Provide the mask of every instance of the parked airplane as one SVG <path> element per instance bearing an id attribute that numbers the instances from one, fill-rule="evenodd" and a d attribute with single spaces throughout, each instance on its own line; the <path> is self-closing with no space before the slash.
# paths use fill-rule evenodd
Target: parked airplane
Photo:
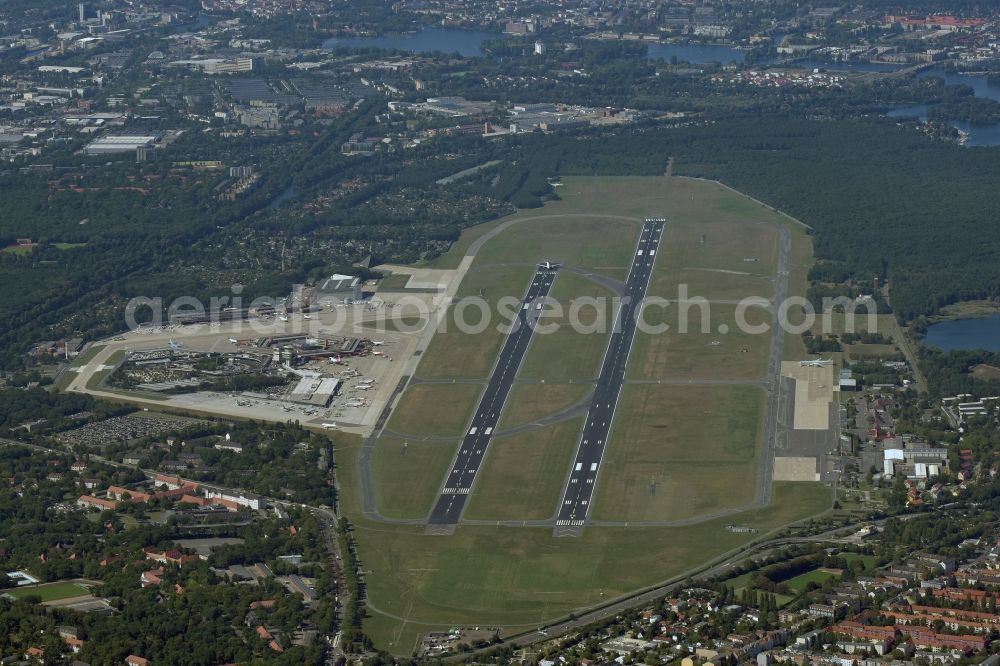
<path id="1" fill-rule="evenodd" d="M 385 355 L 384 352 L 380 351 L 373 351 L 372 354 L 376 356 L 383 356 Z"/>
<path id="2" fill-rule="evenodd" d="M 303 319 L 307 320 L 311 320 L 312 319 L 311 315 L 305 314 L 303 314 Z"/>
<path id="3" fill-rule="evenodd" d="M 546 270 L 556 270 L 560 268 L 560 264 L 554 263 L 549 261 L 545 261 L 538 264 L 538 268 Z"/>
<path id="4" fill-rule="evenodd" d="M 284 322 L 288 322 L 289 320 L 287 315 L 280 315 L 279 318 L 280 321 Z"/>
<path id="5" fill-rule="evenodd" d="M 821 367 L 831 365 L 833 364 L 833 359 L 831 358 L 826 359 L 818 358 L 817 359 L 805 360 L 799 362 L 801 367 Z"/>
<path id="6" fill-rule="evenodd" d="M 336 422 L 323 422 L 321 426 L 325 429 L 333 429 L 338 427 Z"/>
<path id="7" fill-rule="evenodd" d="M 235 338 L 230 337 L 229 339 L 228 339 L 230 343 L 234 344 L 238 344 L 238 340 Z"/>
<path id="8" fill-rule="evenodd" d="M 377 341 L 373 340 L 372 343 L 373 346 L 381 346 L 385 344 L 385 342 L 383 341 Z"/>
<path id="9" fill-rule="evenodd" d="M 170 348 L 175 351 L 181 350 L 185 348 L 182 344 L 178 343 L 171 339 L 169 342 Z"/>

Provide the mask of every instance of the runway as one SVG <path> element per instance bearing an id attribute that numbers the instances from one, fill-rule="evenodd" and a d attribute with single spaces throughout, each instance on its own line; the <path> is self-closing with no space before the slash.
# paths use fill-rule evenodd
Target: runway
<path id="1" fill-rule="evenodd" d="M 587 518 L 618 401 L 643 299 L 647 290 L 655 261 L 655 257 L 665 224 L 663 219 L 648 219 L 644 221 L 640 238 L 625 285 L 625 290 L 610 341 L 604 357 L 594 395 L 578 445 L 576 455 L 566 481 L 558 510 L 555 531 L 555 536 L 571 536 L 578 535 Z"/>
<path id="2" fill-rule="evenodd" d="M 506 338 L 485 390 L 481 396 L 479 404 L 439 496 L 430 514 L 429 525 L 445 526 L 458 524 L 461 516 L 508 396 L 532 336 L 535 324 L 542 312 L 542 303 L 549 293 L 557 271 L 548 269 L 539 269 L 535 274 L 524 298 L 516 320 Z"/>

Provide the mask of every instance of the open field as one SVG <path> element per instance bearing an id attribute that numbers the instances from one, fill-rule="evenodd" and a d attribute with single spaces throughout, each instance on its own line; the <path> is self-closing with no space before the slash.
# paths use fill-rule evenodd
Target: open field
<path id="1" fill-rule="evenodd" d="M 947 305 L 941 309 L 937 316 L 930 319 L 934 322 L 955 319 L 977 318 L 997 314 L 1000 310 L 1000 304 L 994 301 L 984 300 L 975 300 L 971 301 L 963 301 Z"/>
<path id="2" fill-rule="evenodd" d="M 594 516 L 606 520 L 676 520 L 753 502 L 759 447 L 759 423 L 764 406 L 765 392 L 753 386 L 691 386 L 627 385 L 623 391 L 595 499 Z"/>
<path id="3" fill-rule="evenodd" d="M 632 250 L 638 238 L 639 222 L 610 217 L 588 217 L 576 212 L 564 212 L 558 204 L 545 208 L 546 219 L 527 219 L 522 223 L 508 229 L 486 244 L 476 256 L 476 264 L 513 264 L 551 260 L 570 266 L 584 267 L 598 273 L 623 280 L 631 261 Z"/>
<path id="4" fill-rule="evenodd" d="M 453 442 L 427 442 L 404 440 L 396 437 L 382 436 L 377 443 L 373 459 L 374 470 L 379 482 L 376 487 L 376 503 L 380 513 L 389 518 L 421 518 L 427 516 L 459 444 L 458 438 Z"/>
<path id="5" fill-rule="evenodd" d="M 27 586 L 9 589 L 2 592 L 18 599 L 33 596 L 40 597 L 43 602 L 53 601 L 75 597 L 84 596 L 90 594 L 88 589 L 76 583 L 68 582 L 59 582 L 34 586 Z"/>
<path id="6" fill-rule="evenodd" d="M 487 309 L 485 314 L 475 305 L 449 307 L 444 325 L 446 330 L 437 330 L 416 371 L 417 376 L 426 379 L 451 378 L 479 379 L 488 377 L 501 347 L 503 336 L 498 327 L 502 322 L 496 317 L 498 301 L 502 298 L 521 298 L 526 291 L 534 271 L 534 264 L 521 266 L 474 266 L 466 275 L 456 294 L 456 299 L 471 297 L 481 299 Z M 457 326 L 460 320 L 477 329 L 466 333 Z"/>
<path id="7" fill-rule="evenodd" d="M 627 374 L 630 379 L 656 380 L 663 379 L 722 379 L 763 380 L 766 375 L 771 332 L 757 334 L 741 330 L 736 321 L 736 305 L 711 303 L 701 305 L 690 303 L 672 305 L 665 309 L 649 304 L 643 312 L 643 321 L 651 328 L 637 333 Z M 763 308 L 755 307 L 745 313 L 746 323 L 751 326 L 770 325 L 770 313 Z M 665 332 L 657 333 L 657 327 L 664 325 L 670 326 Z"/>
<path id="8" fill-rule="evenodd" d="M 409 388 L 402 396 L 386 428 L 397 433 L 416 436 L 453 436 L 457 438 L 461 436 L 475 406 L 482 388 L 476 384 L 418 384 Z"/>
<path id="9" fill-rule="evenodd" d="M 866 570 L 874 568 L 877 559 L 871 555 L 865 555 L 853 553 L 847 553 L 840 556 L 851 563 L 858 561 L 862 562 Z"/>
<path id="10" fill-rule="evenodd" d="M 775 225 L 752 223 L 738 217 L 730 220 L 688 220 L 681 217 L 678 222 L 669 224 L 664 240 L 663 260 L 674 270 L 693 270 L 710 273 L 764 277 L 773 277 L 777 265 L 778 251 L 778 234 Z M 670 219 L 675 219 L 673 212 Z"/>
<path id="11" fill-rule="evenodd" d="M 468 519 L 508 520 L 548 519 L 555 513 L 563 483 L 575 450 L 576 441 L 583 424 L 581 417 L 517 435 L 497 438 L 492 443 L 466 513 Z"/>
<path id="12" fill-rule="evenodd" d="M 609 337 L 614 310 L 612 300 L 614 294 L 609 290 L 583 277 L 562 271 L 553 284 L 551 295 L 557 302 L 540 321 L 542 325 L 536 332 L 518 377 L 526 379 L 538 379 L 547 381 L 592 380 L 597 377 Z"/>
<path id="13" fill-rule="evenodd" d="M 550 414 L 571 406 L 593 391 L 593 384 L 585 383 L 553 383 L 538 383 L 516 384 L 513 388 L 502 415 L 498 432 L 502 432 L 511 428 L 536 421 Z"/>
<path id="14" fill-rule="evenodd" d="M 371 606 L 365 628 L 379 646 L 408 656 L 419 634 L 435 628 L 472 624 L 504 627 L 505 636 L 682 574 L 761 536 L 727 531 L 724 526 L 735 523 L 767 532 L 828 510 L 833 498 L 829 487 L 809 482 L 775 482 L 771 506 L 677 527 L 587 527 L 578 538 L 554 539 L 551 528 L 462 524 L 448 537 L 427 535 L 423 525 L 389 525 L 362 518 L 353 445 L 337 444 L 343 508 L 354 524 Z M 454 267 L 482 235 L 518 219 L 481 247 L 455 296 L 481 296 L 492 309 L 502 296 L 522 296 L 536 261 L 549 259 L 621 281 L 631 260 L 641 217 L 662 215 L 670 220 L 656 264 L 650 294 L 676 299 L 676 286 L 685 283 L 708 300 L 729 301 L 750 295 L 773 296 L 780 226 L 792 229 L 791 294 L 803 293 L 812 242 L 789 220 L 714 183 L 680 178 L 565 178 L 559 201 L 469 230 L 433 267 Z M 649 323 L 666 314 L 674 330 L 662 336 L 639 334 L 632 350 L 628 378 L 692 380 L 691 384 L 626 384 L 595 495 L 594 519 L 612 521 L 662 521 L 691 519 L 749 504 L 756 498 L 765 392 L 753 383 L 765 378 L 770 335 L 747 335 L 736 328 L 734 304 L 715 302 L 706 332 L 676 332 L 676 308 L 646 308 Z M 467 519 L 513 521 L 551 518 L 580 433 L 580 418 L 493 440 L 468 503 Z M 535 421 L 578 401 L 594 386 L 581 382 L 596 375 L 607 337 L 556 334 L 534 338 L 497 432 Z M 410 440 L 404 454 L 402 440 L 383 435 L 373 457 L 378 510 L 389 517 L 425 517 L 458 444 Z M 486 379 L 499 352 L 503 335 L 492 326 L 477 336 L 453 330 L 436 334 L 415 372 L 418 378 Z M 389 429 L 408 432 L 454 431 L 458 411 L 467 419 L 473 405 L 417 392 L 419 383 L 406 390 Z M 561 301 L 611 293 L 596 283 L 564 269 L 553 284 L 553 295 Z M 770 313 L 757 307 L 747 314 L 751 323 L 770 322 Z M 457 388 L 478 397 L 479 384 L 434 385 Z M 700 327 L 697 308 L 692 308 L 693 330 Z"/>
<path id="15" fill-rule="evenodd" d="M 835 578 L 834 574 L 824 571 L 818 570 L 814 570 L 800 575 L 785 581 L 784 582 L 788 587 L 796 592 L 801 592 L 811 583 L 816 583 L 821 585 L 828 580 Z"/>
<path id="16" fill-rule="evenodd" d="M 683 528 L 589 528 L 579 539 L 553 539 L 548 528 L 461 527 L 449 538 L 424 535 L 422 527 L 394 527 L 358 520 L 354 528 L 362 561 L 371 573 L 367 578 L 371 618 L 364 627 L 379 647 L 390 648 L 396 654 L 409 654 L 419 633 L 453 625 L 485 624 L 501 626 L 507 635 L 617 596 L 682 574 L 753 539 L 752 535 L 729 533 L 723 526 L 733 521 L 766 531 L 825 511 L 831 503 L 830 489 L 816 483 L 775 483 L 775 502 L 769 507 Z"/>
<path id="17" fill-rule="evenodd" d="M 1000 379 L 1000 368 L 986 364 L 979 364 L 972 368 L 972 375 L 979 379 L 988 380 L 995 380 Z"/>

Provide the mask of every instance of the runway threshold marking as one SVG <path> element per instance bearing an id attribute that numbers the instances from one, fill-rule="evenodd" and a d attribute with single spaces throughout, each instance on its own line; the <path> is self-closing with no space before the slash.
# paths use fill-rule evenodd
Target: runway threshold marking
<path id="1" fill-rule="evenodd" d="M 530 342 L 537 320 L 545 313 L 540 306 L 548 296 L 557 273 L 554 269 L 539 268 L 534 275 L 522 301 L 522 305 L 505 339 L 491 375 L 448 474 L 444 481 L 428 521 L 430 526 L 458 524 L 478 474 L 517 373 Z M 432 531 L 429 527 L 428 534 L 441 534 L 443 531 Z"/>
<path id="2" fill-rule="evenodd" d="M 564 487 L 558 507 L 554 536 L 580 536 L 592 506 L 592 500 L 625 376 L 625 372 L 636 330 L 637 321 L 651 276 L 654 262 L 648 259 L 657 251 L 665 224 L 665 218 L 647 218 L 644 223 L 625 285 L 625 292 L 605 354 L 594 395 Z"/>

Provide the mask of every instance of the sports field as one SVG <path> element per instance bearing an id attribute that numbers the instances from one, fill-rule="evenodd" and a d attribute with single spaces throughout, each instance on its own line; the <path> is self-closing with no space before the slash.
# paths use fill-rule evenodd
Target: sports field
<path id="1" fill-rule="evenodd" d="M 501 298 L 522 296 L 538 261 L 562 262 L 552 293 L 564 312 L 547 316 L 541 323 L 566 323 L 573 303 L 613 297 L 631 262 L 643 217 L 664 216 L 668 222 L 648 293 L 675 301 L 680 284 L 709 303 L 705 331 L 694 305 L 687 334 L 679 331 L 678 304 L 645 312 L 647 323 L 670 323 L 666 334 L 640 333 L 634 343 L 591 514 L 594 519 L 616 526 L 587 526 L 579 538 L 554 538 L 551 525 L 514 527 L 518 521 L 549 521 L 555 514 L 580 435 L 583 413 L 573 412 L 554 418 L 592 392 L 609 333 L 584 334 L 565 328 L 533 338 L 468 501 L 465 519 L 482 523 L 461 525 L 449 536 L 428 536 L 423 525 L 396 525 L 362 519 L 351 446 L 337 445 L 344 511 L 354 523 L 371 602 L 367 630 L 380 646 L 408 655 L 418 634 L 436 627 L 475 624 L 504 625 L 506 635 L 686 572 L 756 537 L 727 531 L 726 524 L 748 525 L 764 532 L 825 511 L 832 500 L 829 488 L 813 483 L 775 483 L 770 507 L 748 510 L 756 498 L 770 335 L 739 331 L 735 301 L 746 296 L 773 297 L 782 227 L 792 234 L 792 293 L 800 293 L 812 247 L 802 229 L 768 209 L 714 183 L 680 178 L 580 178 L 564 178 L 559 200 L 469 231 L 433 267 L 456 267 L 470 249 L 477 253 L 456 295 L 477 297 L 495 312 Z M 414 383 L 404 393 L 372 458 L 378 511 L 387 518 L 426 517 L 504 338 L 493 325 L 473 335 L 450 327 L 436 334 L 414 374 L 440 383 Z M 770 311 L 759 307 L 746 312 L 749 323 L 770 322 Z M 582 324 L 595 323 L 596 309 L 577 311 Z M 625 527 L 628 522 L 691 524 Z"/>
<path id="2" fill-rule="evenodd" d="M 2 592 L 18 599 L 34 596 L 39 597 L 43 602 L 54 601 L 87 595 L 91 592 L 80 584 L 68 582 L 55 583 L 21 587 L 6 590 Z"/>

